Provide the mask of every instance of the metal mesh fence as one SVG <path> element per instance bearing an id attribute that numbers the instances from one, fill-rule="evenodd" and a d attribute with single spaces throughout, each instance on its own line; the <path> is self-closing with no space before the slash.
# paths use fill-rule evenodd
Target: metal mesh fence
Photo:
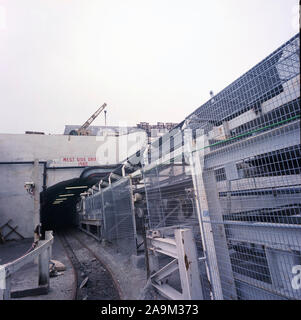
<path id="1" fill-rule="evenodd" d="M 97 193 L 85 199 L 85 219 L 96 220 L 102 220 L 103 215 L 102 214 L 102 205 L 101 193 Z"/>
<path id="2" fill-rule="evenodd" d="M 301 299 L 301 289 L 295 284 L 296 266 L 301 266 L 301 244 L 300 121 L 300 88 L 299 35 L 297 35 L 201 107 L 185 120 L 186 127 L 193 138 L 187 153 L 183 152 L 185 129 L 173 135 L 166 150 L 164 138 L 151 146 L 149 160 L 144 165 L 144 179 L 147 201 L 149 228 L 158 229 L 166 227 L 189 226 L 193 228 L 199 257 L 206 256 L 205 264 L 200 262 L 200 274 L 203 284 L 209 281 L 213 298 L 218 299 Z M 205 289 L 205 297 L 208 297 L 209 285 Z"/>
<path id="3" fill-rule="evenodd" d="M 200 213 L 208 256 L 208 264 L 211 271 L 211 277 L 219 280 L 215 285 L 216 297 L 226 299 L 301 299 L 301 291 L 293 285 L 294 278 L 293 267 L 301 265 L 301 220 L 300 209 L 301 205 L 300 162 L 300 111 L 299 38 L 296 36 L 212 100 L 211 107 L 205 106 L 199 109 L 193 123 L 194 128 L 202 129 L 197 149 L 192 151 L 192 160 L 195 176 L 194 180 L 200 205 Z"/>
<path id="4" fill-rule="evenodd" d="M 204 299 L 210 299 L 210 293 L 209 284 L 206 267 L 202 258 L 204 254 L 201 237 L 197 212 L 195 204 L 195 193 L 191 173 L 191 168 L 189 164 L 189 159 L 185 156 L 183 147 L 184 139 L 183 131 L 175 130 L 165 137 L 165 141 L 158 141 L 158 144 L 154 144 L 149 151 L 152 162 L 150 164 L 144 163 L 143 180 L 145 187 L 146 198 L 148 215 L 147 220 L 149 230 L 159 230 L 164 232 L 164 237 L 174 237 L 174 228 L 190 228 L 193 232 L 199 263 L 200 278 L 202 283 L 203 295 Z M 173 276 L 169 278 L 168 283 L 181 292 L 179 277 L 179 272 L 175 271 Z M 160 268 L 171 262 L 172 259 L 160 254 L 158 257 Z"/>
<path id="5" fill-rule="evenodd" d="M 85 199 L 86 210 L 86 217 L 90 219 L 99 219 L 101 226 L 101 238 L 111 242 L 119 251 L 130 255 L 136 253 L 137 244 L 136 241 L 136 231 L 131 181 L 129 177 L 125 177 L 110 185 L 99 192 Z"/>
<path id="6" fill-rule="evenodd" d="M 172 237 L 174 229 L 183 227 L 192 229 L 196 245 L 200 278 L 204 299 L 301 299 L 300 271 L 301 267 L 301 179 L 300 115 L 300 86 L 299 35 L 297 35 L 189 116 L 182 125 L 153 143 L 145 156 L 143 167 L 143 180 L 146 196 L 148 229 L 164 231 L 164 237 Z M 123 178 L 85 200 L 85 213 L 88 218 L 101 221 L 103 238 L 115 244 L 119 250 L 126 254 L 135 253 L 137 248 L 136 231 L 131 178 Z M 172 262 L 162 255 L 158 263 L 162 266 Z M 179 275 L 176 270 L 172 285 L 177 288 Z"/>

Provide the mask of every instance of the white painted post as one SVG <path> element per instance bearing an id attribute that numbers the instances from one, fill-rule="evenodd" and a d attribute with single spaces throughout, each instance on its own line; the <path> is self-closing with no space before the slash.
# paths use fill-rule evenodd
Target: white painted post
<path id="1" fill-rule="evenodd" d="M 42 252 L 39 256 L 39 283 L 38 281 L 39 286 L 43 286 L 45 285 L 49 286 L 49 248 L 48 248 Z"/>
<path id="2" fill-rule="evenodd" d="M 177 248 L 179 269 L 182 288 L 182 294 L 184 300 L 203 300 L 203 296 L 199 270 L 198 266 L 198 262 L 197 251 L 192 231 L 191 229 L 175 229 L 175 237 Z"/>
<path id="3" fill-rule="evenodd" d="M 11 276 L 6 274 L 6 271 L 4 267 L 0 266 L 0 277 L 1 275 L 0 284 L 0 300 L 10 300 L 11 296 Z"/>
<path id="4" fill-rule="evenodd" d="M 199 152 L 192 153 L 193 149 L 192 140 L 186 136 L 185 146 L 188 148 L 188 152 L 193 183 L 196 193 L 195 195 L 197 214 L 199 222 L 202 241 L 204 249 L 204 253 L 206 257 L 206 267 L 207 275 L 212 287 L 213 298 L 218 300 L 222 300 L 223 296 L 216 254 L 212 231 L 211 227 L 211 223 L 203 223 L 203 219 L 207 216 L 208 210 L 208 204 L 206 194 L 204 191 L 204 184 L 202 176 L 202 169 L 200 161 L 200 156 Z"/>
<path id="5" fill-rule="evenodd" d="M 6 277 L 6 286 L 3 293 L 3 299 L 6 300 L 10 300 L 11 298 L 11 275 L 10 275 Z"/>
<path id="6" fill-rule="evenodd" d="M 208 265 L 209 277 L 213 290 L 214 299 L 220 300 L 225 298 L 224 295 L 227 291 L 227 298 L 232 299 L 237 299 L 235 286 L 225 233 L 222 216 L 222 212 L 216 188 L 216 183 L 213 169 L 209 172 L 204 170 L 204 164 L 206 152 L 208 145 L 208 137 L 202 134 L 198 139 L 198 147 L 202 147 L 200 151 L 193 150 L 191 141 L 187 141 L 188 150 L 190 158 L 190 162 L 193 182 L 195 188 L 197 192 L 196 197 L 196 204 L 200 226 L 203 245 L 205 250 L 206 260 Z M 222 289 L 223 285 L 228 287 L 224 293 Z M 220 273 L 219 266 L 223 268 L 223 274 Z M 218 226 L 214 225 L 212 221 L 219 222 Z M 224 283 L 222 279 L 225 279 Z"/>
<path id="7" fill-rule="evenodd" d="M 49 287 L 49 268 L 50 258 L 52 253 L 51 246 L 50 246 L 39 255 L 39 286 L 45 286 Z M 53 231 L 46 231 L 45 234 L 45 240 L 49 240 L 51 238 L 52 232 Z"/>
<path id="8" fill-rule="evenodd" d="M 148 255 L 149 269 L 149 274 L 151 275 L 158 271 L 159 269 L 159 265 L 158 252 L 157 254 L 155 250 L 151 250 L 153 249 L 152 239 L 153 239 L 152 231 L 150 230 L 148 231 L 147 240 Z"/>
<path id="9" fill-rule="evenodd" d="M 33 219 L 34 229 L 35 230 L 40 223 L 40 197 L 39 172 L 39 160 L 35 158 L 34 163 L 33 175 L 34 189 L 34 215 Z M 35 232 L 34 235 L 34 241 L 39 241 L 38 236 Z"/>
<path id="10" fill-rule="evenodd" d="M 48 240 L 52 238 L 53 236 L 53 231 L 45 231 L 45 240 Z M 49 258 L 51 261 L 52 257 L 52 244 L 49 248 Z"/>
<path id="11" fill-rule="evenodd" d="M 230 257 L 225 228 L 222 214 L 222 210 L 219 197 L 218 196 L 217 186 L 214 171 L 210 170 L 211 171 L 206 171 L 203 175 L 203 181 L 202 181 L 206 195 L 207 200 L 209 204 L 208 216 L 203 217 L 203 224 L 206 225 L 210 224 L 213 242 L 210 243 L 210 246 L 214 246 L 219 270 L 220 282 L 222 286 L 223 292 L 223 298 L 226 299 L 236 300 L 237 298 L 236 286 L 233 274 L 232 263 Z"/>
<path id="12" fill-rule="evenodd" d="M 129 185 L 130 199 L 131 202 L 132 218 L 133 223 L 134 237 L 136 245 L 135 255 L 139 254 L 137 252 L 137 230 L 136 226 L 135 211 L 134 199 L 133 195 L 133 191 L 132 178 L 130 174 L 128 177 L 129 181 Z"/>
<path id="13" fill-rule="evenodd" d="M 149 250 L 149 268 L 150 276 L 159 270 L 159 264 L 158 253 L 157 253 L 153 250 Z"/>
<path id="14" fill-rule="evenodd" d="M 122 176 L 125 177 L 126 176 L 125 169 L 125 165 L 123 165 L 122 168 Z"/>

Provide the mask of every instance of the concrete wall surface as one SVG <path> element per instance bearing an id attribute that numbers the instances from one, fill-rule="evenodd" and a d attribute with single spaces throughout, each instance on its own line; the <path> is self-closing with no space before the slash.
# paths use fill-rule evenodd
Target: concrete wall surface
<path id="1" fill-rule="evenodd" d="M 112 165 L 118 163 L 141 148 L 147 142 L 146 133 L 141 131 L 118 137 L 112 136 L 78 136 L 56 135 L 17 134 L 0 134 L 0 162 L 9 161 L 32 161 L 36 158 L 40 160 L 61 161 L 65 158 L 73 158 L 77 159 L 85 158 L 96 159 L 92 165 Z"/>
<path id="2" fill-rule="evenodd" d="M 33 161 L 38 158 L 41 161 L 47 161 L 47 167 L 52 167 L 47 172 L 46 186 L 49 187 L 59 182 L 79 177 L 84 168 L 96 166 L 116 165 L 140 149 L 146 144 L 147 140 L 146 133 L 141 131 L 118 137 L 110 136 L 77 136 L 55 135 L 21 134 L 0 134 L 0 227 L 11 218 L 14 226 L 18 225 L 17 231 L 21 233 L 25 238 L 33 236 L 33 214 L 34 202 L 33 197 L 27 193 L 24 187 L 25 182 L 34 180 L 33 172 L 34 164 L 9 164 L 3 162 L 14 162 Z M 42 191 L 43 179 L 43 164 L 39 164 L 39 181 L 40 191 Z M 18 234 L 12 233 L 7 239 L 19 239 Z M 9 230 L 7 227 L 2 231 L 5 235 Z M 61 169 L 53 169 L 57 167 Z"/>
<path id="3" fill-rule="evenodd" d="M 0 192 L 0 227 L 11 219 L 12 219 L 11 226 L 18 226 L 17 231 L 25 238 L 33 237 L 34 225 L 33 221 L 34 217 L 33 210 L 34 212 L 34 201 L 33 196 L 27 193 L 24 187 L 24 182 L 29 182 L 34 180 L 34 164 L 28 164 L 26 165 L 0 165 L 0 183 L 1 187 Z M 43 165 L 39 165 L 39 185 L 42 186 L 43 181 Z M 15 233 L 11 233 L 7 239 L 22 239 Z M 10 230 L 7 226 L 3 230 L 3 235 L 7 235 Z M 39 191 L 42 191 L 41 187 Z"/>

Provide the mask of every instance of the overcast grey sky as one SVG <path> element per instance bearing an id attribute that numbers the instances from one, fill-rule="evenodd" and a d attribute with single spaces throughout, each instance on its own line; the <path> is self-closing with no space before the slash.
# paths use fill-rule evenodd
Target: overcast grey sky
<path id="1" fill-rule="evenodd" d="M 50 133 L 63 133 L 64 124 L 82 124 L 102 103 L 107 102 L 108 125 L 118 125 L 121 121 L 131 125 L 144 121 L 152 123 L 161 122 L 179 122 L 209 99 L 209 90 L 217 93 L 272 52 L 298 32 L 298 0 L 95 0 L 0 0 L 0 133 L 23 133 L 28 130 Z M 104 125 L 104 117 L 102 113 L 93 124 Z"/>

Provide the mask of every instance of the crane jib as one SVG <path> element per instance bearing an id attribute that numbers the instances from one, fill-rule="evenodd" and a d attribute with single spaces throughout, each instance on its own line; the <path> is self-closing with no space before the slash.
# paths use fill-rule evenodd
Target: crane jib
<path id="1" fill-rule="evenodd" d="M 106 103 L 104 103 L 88 120 L 82 125 L 80 129 L 78 129 L 78 132 L 81 132 L 82 130 L 86 130 L 92 122 L 103 110 L 106 106 Z"/>

